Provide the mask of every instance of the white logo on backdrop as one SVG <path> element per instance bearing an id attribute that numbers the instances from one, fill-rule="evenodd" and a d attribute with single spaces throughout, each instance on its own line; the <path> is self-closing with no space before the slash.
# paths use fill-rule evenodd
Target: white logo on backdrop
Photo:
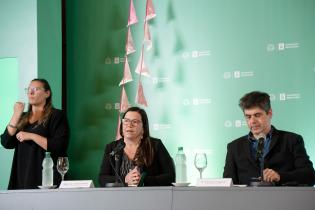
<path id="1" fill-rule="evenodd" d="M 120 109 L 120 103 L 115 103 L 115 109 L 118 110 Z"/>
<path id="2" fill-rule="evenodd" d="M 288 49 L 297 48 L 299 47 L 299 43 L 288 43 L 281 42 L 277 43 L 271 43 L 267 44 L 267 47 L 266 48 L 268 52 L 277 51 L 275 50 L 282 51 Z"/>
<path id="3" fill-rule="evenodd" d="M 292 100 L 299 99 L 301 98 L 300 93 L 294 93 L 290 94 L 286 93 L 280 93 L 279 96 L 279 100 L 281 101 Z"/>
<path id="4" fill-rule="evenodd" d="M 190 100 L 188 99 L 184 99 L 183 102 L 182 102 L 184 106 L 186 106 L 190 105 Z"/>
<path id="5" fill-rule="evenodd" d="M 231 76 L 231 72 L 224 72 L 224 76 L 223 74 L 224 79 L 230 79 L 232 75 Z"/>
<path id="6" fill-rule="evenodd" d="M 231 120 L 225 120 L 224 125 L 224 127 L 229 128 L 240 128 L 246 126 L 247 126 L 247 125 L 246 121 L 242 120 L 233 120 L 235 121 Z"/>
<path id="7" fill-rule="evenodd" d="M 112 109 L 119 110 L 120 108 L 120 103 L 105 103 L 105 109 L 108 110 L 114 110 Z"/>
<path id="8" fill-rule="evenodd" d="M 172 82 L 170 81 L 172 80 L 168 77 L 159 77 L 161 78 L 157 77 L 153 77 L 152 80 L 153 84 L 166 83 Z"/>
<path id="9" fill-rule="evenodd" d="M 164 124 L 154 123 L 153 126 L 153 130 L 166 130 L 171 129 L 171 124 Z"/>
<path id="10" fill-rule="evenodd" d="M 105 64 L 111 64 L 112 63 L 111 58 L 107 57 L 106 59 L 105 57 Z"/>
<path id="11" fill-rule="evenodd" d="M 254 76 L 254 72 L 252 71 L 239 71 L 237 70 L 233 72 L 224 72 L 223 77 L 225 79 L 229 79 L 234 78 L 237 79 L 247 77 L 252 77 Z M 232 76 L 233 74 L 233 77 Z"/>
<path id="12" fill-rule="evenodd" d="M 241 72 L 239 71 L 234 71 L 234 78 L 240 78 L 241 76 Z"/>
<path id="13" fill-rule="evenodd" d="M 269 94 L 270 98 L 271 102 L 272 101 L 276 100 L 276 98 L 275 94 Z"/>
<path id="14" fill-rule="evenodd" d="M 268 44 L 267 47 L 267 51 L 274 51 L 275 49 L 275 45 L 273 44 Z"/>
<path id="15" fill-rule="evenodd" d="M 124 59 L 125 61 L 124 57 L 113 57 L 115 58 L 106 57 L 105 60 L 105 64 L 117 64 L 124 63 Z"/>
<path id="16" fill-rule="evenodd" d="M 105 106 L 106 111 L 107 110 L 111 110 L 112 108 L 112 104 L 110 103 L 106 103 Z"/>
<path id="17" fill-rule="evenodd" d="M 232 125 L 232 121 L 228 120 L 227 120 L 224 122 L 224 126 L 227 127 L 232 127 L 233 123 Z"/>
<path id="18" fill-rule="evenodd" d="M 271 101 L 275 101 L 277 100 L 284 101 L 289 100 L 300 99 L 301 97 L 300 93 L 280 93 L 279 92 L 278 97 L 277 99 L 277 94 L 269 94 L 270 98 Z"/>
<path id="19" fill-rule="evenodd" d="M 182 102 L 184 106 L 188 106 L 191 105 L 195 106 L 206 105 L 211 104 L 211 99 L 209 98 L 196 98 L 188 99 L 187 98 L 183 99 L 183 102 Z"/>
<path id="20" fill-rule="evenodd" d="M 209 50 L 205 50 L 197 51 L 199 50 L 194 50 L 192 51 L 186 51 L 182 53 L 182 58 L 196 58 L 205 56 L 209 56 L 211 55 L 211 51 Z"/>

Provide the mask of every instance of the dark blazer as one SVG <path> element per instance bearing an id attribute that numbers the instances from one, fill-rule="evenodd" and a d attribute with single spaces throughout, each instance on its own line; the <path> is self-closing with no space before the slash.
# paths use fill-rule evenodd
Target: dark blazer
<path id="1" fill-rule="evenodd" d="M 171 183 L 175 181 L 175 172 L 173 160 L 166 149 L 161 140 L 151 137 L 150 140 L 152 144 L 154 151 L 154 156 L 153 163 L 148 167 L 143 167 L 142 171 L 146 173 L 143 182 L 144 186 L 167 186 L 171 185 Z M 111 183 L 115 182 L 115 173 L 109 161 L 111 160 L 114 166 L 115 162 L 114 157 L 110 157 L 110 153 L 122 139 L 112 142 L 107 144 L 105 150 L 103 159 L 99 175 L 99 183 L 103 188 L 107 183 Z M 120 166 L 122 160 L 123 150 L 119 154 L 118 152 L 120 162 L 119 163 Z M 121 177 L 124 182 L 125 177 Z M 118 171 L 119 175 L 121 173 Z"/>
<path id="2" fill-rule="evenodd" d="M 274 170 L 280 174 L 280 181 L 275 185 L 314 185 L 315 181 L 315 174 L 312 162 L 310 160 L 306 152 L 302 136 L 290 132 L 278 130 L 274 127 L 272 127 L 272 134 L 269 151 L 265 158 L 265 163 L 264 161 L 265 168 L 269 168 Z M 235 140 L 228 144 L 226 159 L 223 176 L 225 178 L 232 178 L 234 184 L 249 184 L 251 177 L 260 177 L 260 169 L 251 154 L 250 149 L 250 144 L 248 138 L 248 134 Z"/>
<path id="3" fill-rule="evenodd" d="M 5 149 L 14 149 L 14 154 L 12 164 L 10 179 L 8 187 L 9 190 L 14 189 L 38 189 L 38 185 L 42 185 L 42 162 L 46 151 L 33 141 L 25 141 L 21 142 L 17 140 L 16 135 L 10 136 L 6 127 L 4 132 L 1 136 L 1 143 Z M 69 138 L 70 134 L 68 121 L 66 115 L 63 111 L 56 109 L 52 109 L 52 112 L 48 120 L 46 125 L 38 125 L 37 122 L 31 124 L 27 124 L 22 131 L 29 132 L 43 136 L 47 138 L 47 151 L 51 152 L 51 155 L 54 162 L 54 184 L 59 185 L 61 181 L 61 177 L 56 168 L 57 157 L 67 156 L 67 150 L 69 142 Z"/>

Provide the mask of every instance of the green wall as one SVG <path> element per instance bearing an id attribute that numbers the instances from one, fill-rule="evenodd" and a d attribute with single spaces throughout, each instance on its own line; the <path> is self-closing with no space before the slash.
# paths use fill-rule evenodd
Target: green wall
<path id="1" fill-rule="evenodd" d="M 261 90 L 270 93 L 274 112 L 273 123 L 278 128 L 299 133 L 304 136 L 307 150 L 314 163 L 315 159 L 314 127 L 315 123 L 314 116 L 315 97 L 314 93 L 315 79 L 314 53 L 315 49 L 315 12 L 315 2 L 311 0 L 292 1 L 294 0 L 264 1 L 241 0 L 235 1 L 217 0 L 176 1 L 175 0 L 153 1 L 157 15 L 150 23 L 151 35 L 153 39 L 153 49 L 145 53 L 146 63 L 151 72 L 151 78 L 143 78 L 144 91 L 149 105 L 146 109 L 149 116 L 152 136 L 161 138 L 171 154 L 175 155 L 177 146 L 183 146 L 188 158 L 188 177 L 193 184 L 198 176 L 198 172 L 193 165 L 194 152 L 201 150 L 207 153 L 209 165 L 204 172 L 205 177 L 222 177 L 227 143 L 248 132 L 244 119 L 238 105 L 239 98 L 248 91 Z M 97 0 L 90 2 L 79 0 L 67 0 L 68 78 L 68 108 L 72 135 L 70 149 L 70 179 L 86 179 L 93 178 L 96 183 L 105 144 L 115 139 L 120 93 L 119 83 L 123 73 L 123 63 L 118 60 L 124 57 L 124 52 L 129 1 L 109 1 Z M 143 34 L 143 24 L 145 1 L 134 0 L 139 22 L 131 28 L 137 52 L 128 57 L 134 80 L 126 85 L 129 100 L 133 105 L 138 77 L 134 72 L 138 60 Z"/>
<path id="2" fill-rule="evenodd" d="M 46 78 L 50 83 L 51 87 L 53 91 L 53 103 L 55 107 L 61 109 L 62 105 L 62 64 L 62 46 L 61 33 L 62 35 L 61 26 L 61 0 L 55 0 L 53 1 L 37 1 L 37 24 L 38 34 L 37 32 L 38 40 L 37 38 L 38 46 L 38 78 Z"/>
<path id="3" fill-rule="evenodd" d="M 1 132 L 3 131 L 10 119 L 13 112 L 13 108 L 12 104 L 17 100 L 18 96 L 18 92 L 19 92 L 17 88 L 18 84 L 18 58 L 0 58 L 0 75 L 2 75 L 0 78 L 0 124 Z M 0 189 L 6 189 L 8 182 L 11 170 L 11 166 L 13 153 L 13 150 L 8 150 L 4 149 L 1 144 L 0 149 L 1 175 L 0 182 Z"/>
<path id="4" fill-rule="evenodd" d="M 37 73 L 37 38 L 36 15 L 36 0 L 0 0 L 0 132 L 3 132 L 12 115 L 14 103 L 17 101 L 21 101 L 25 102 L 27 99 L 24 89 L 32 78 L 36 77 Z M 0 190 L 7 188 L 12 162 L 13 150 L 4 149 L 0 144 L 0 169 L 1 173 L 0 180 Z"/>
<path id="5" fill-rule="evenodd" d="M 23 0 L 0 0 L 0 132 L 3 132 L 12 115 L 14 103 L 18 101 L 28 102 L 24 89 L 33 78 L 41 77 L 45 78 L 50 82 L 53 93 L 53 100 L 54 104 L 57 108 L 61 108 L 61 12 L 60 0 L 50 1 Z M 9 178 L 12 160 L 13 150 L 8 150 L 0 146 L 0 169 L 1 173 L 0 180 L 0 189 L 6 189 Z"/>

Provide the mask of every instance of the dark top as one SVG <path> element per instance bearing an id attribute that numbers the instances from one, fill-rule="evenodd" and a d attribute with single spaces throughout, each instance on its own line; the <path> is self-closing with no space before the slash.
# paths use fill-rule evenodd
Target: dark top
<path id="1" fill-rule="evenodd" d="M 312 162 L 310 160 L 306 152 L 302 136 L 290 132 L 278 130 L 272 126 L 272 134 L 269 151 L 264 158 L 264 168 L 269 168 L 275 170 L 280 176 L 280 181 L 275 185 L 314 185 L 315 181 L 315 174 Z M 248 140 L 248 134 L 235 140 L 228 144 L 227 149 L 226 161 L 223 176 L 225 178 L 232 178 L 234 184 L 249 184 L 251 178 L 260 176 L 260 170 L 259 166 L 251 154 L 250 149 L 250 144 Z"/>
<path id="2" fill-rule="evenodd" d="M 9 184 L 7 189 L 35 189 L 42 184 L 42 162 L 45 155 L 45 150 L 31 140 L 20 142 L 17 140 L 16 135 L 10 136 L 6 128 L 4 132 L 1 136 L 1 143 L 5 149 L 15 149 L 13 159 Z M 58 185 L 62 179 L 56 169 L 56 161 L 59 156 L 67 156 L 67 151 L 69 140 L 69 127 L 67 117 L 61 110 L 53 109 L 51 114 L 45 126 L 36 124 L 36 122 L 32 124 L 27 124 L 22 131 L 38 134 L 47 138 L 47 151 L 51 152 L 51 156 L 54 162 L 54 184 Z"/>
<path id="3" fill-rule="evenodd" d="M 161 140 L 157 139 L 151 137 L 150 140 L 152 144 L 154 152 L 154 158 L 152 164 L 148 167 L 142 167 L 141 170 L 142 174 L 146 174 L 143 179 L 143 186 L 170 186 L 175 180 L 175 171 L 173 161 L 171 157 L 163 144 Z M 123 139 L 118 140 L 107 144 L 106 146 L 100 171 L 99 178 L 100 185 L 103 187 L 108 183 L 115 183 L 115 173 L 109 161 L 112 161 L 113 167 L 115 163 L 114 157 L 110 157 L 110 152 L 115 148 L 119 141 L 123 141 Z M 122 156 L 123 154 L 123 150 L 118 154 L 119 158 L 119 165 L 121 165 Z M 125 176 L 122 176 L 120 170 L 118 172 L 123 182 L 125 180 Z"/>

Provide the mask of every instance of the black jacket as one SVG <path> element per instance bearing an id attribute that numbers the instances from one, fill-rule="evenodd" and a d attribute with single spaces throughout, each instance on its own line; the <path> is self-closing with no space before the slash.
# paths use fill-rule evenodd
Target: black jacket
<path id="1" fill-rule="evenodd" d="M 7 189 L 38 189 L 38 186 L 42 184 L 42 162 L 46 151 L 33 141 L 32 140 L 20 142 L 17 140 L 16 135 L 10 136 L 6 127 L 4 132 L 1 136 L 1 143 L 5 149 L 15 149 L 14 153 L 9 184 Z M 57 109 L 53 109 L 51 115 L 48 120 L 46 125 L 38 125 L 37 122 L 31 124 L 27 124 L 22 131 L 38 134 L 47 138 L 47 151 L 51 152 L 51 155 L 54 162 L 54 184 L 57 185 L 61 182 L 60 174 L 56 171 L 56 162 L 58 157 L 67 156 L 67 150 L 69 142 L 69 138 L 70 132 L 67 118 L 64 112 Z"/>
<path id="2" fill-rule="evenodd" d="M 264 161 L 265 168 L 269 168 L 274 170 L 280 174 L 280 180 L 276 185 L 314 185 L 315 181 L 315 174 L 312 162 L 310 160 L 306 152 L 302 136 L 290 132 L 278 130 L 272 126 L 272 134 L 269 151 L 265 158 L 265 163 Z M 260 169 L 251 154 L 250 149 L 250 144 L 247 135 L 235 140 L 228 144 L 226 159 L 224 170 L 223 177 L 228 178 L 232 178 L 234 184 L 249 184 L 250 177 L 260 177 Z"/>
<path id="3" fill-rule="evenodd" d="M 152 164 L 148 167 L 144 167 L 142 171 L 146 174 L 143 181 L 144 186 L 170 186 L 175 180 L 175 172 L 173 160 L 166 149 L 161 140 L 157 139 L 151 137 L 150 140 L 152 144 L 154 151 L 154 158 Z M 104 187 L 107 183 L 111 183 L 115 182 L 115 173 L 109 161 L 111 159 L 113 166 L 115 163 L 114 157 L 110 157 L 110 153 L 122 139 L 112 142 L 107 144 L 105 150 L 101 167 L 99 175 L 99 180 L 100 186 Z M 120 162 L 119 163 L 120 166 L 122 160 L 123 150 L 119 153 L 118 152 Z M 126 177 L 121 177 L 123 182 Z M 119 175 L 121 173 L 118 171 Z"/>

